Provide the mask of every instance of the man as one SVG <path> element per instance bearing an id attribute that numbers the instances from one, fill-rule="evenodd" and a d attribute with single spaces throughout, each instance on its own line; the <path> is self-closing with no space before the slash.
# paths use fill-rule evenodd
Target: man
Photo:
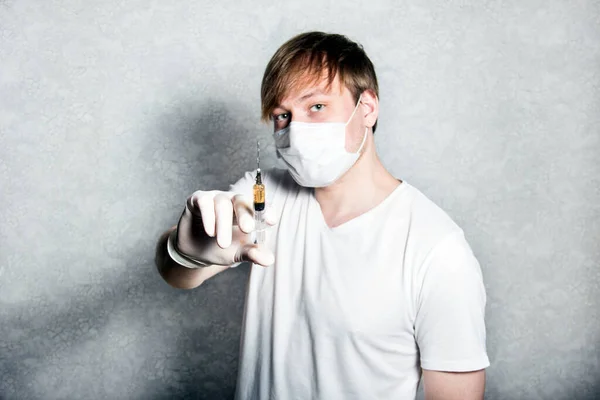
<path id="1" fill-rule="evenodd" d="M 486 368 L 489 364 L 485 346 L 484 310 L 486 298 L 480 267 L 464 237 L 462 230 L 440 209 L 414 187 L 388 173 L 377 156 L 373 138 L 378 115 L 378 86 L 374 68 L 361 46 L 340 35 L 311 32 L 295 36 L 279 48 L 267 66 L 262 83 L 261 95 L 263 118 L 273 120 L 276 149 L 287 168 L 262 172 L 262 179 L 271 197 L 267 203 L 268 238 L 265 244 L 253 244 L 252 192 L 256 174 L 249 172 L 226 192 L 198 191 L 190 196 L 178 225 L 168 232 L 169 240 L 160 241 L 157 262 L 162 277 L 174 287 L 191 288 L 243 261 L 252 261 L 246 298 L 236 399 L 413 399 L 422 375 L 426 399 L 483 399 Z"/>

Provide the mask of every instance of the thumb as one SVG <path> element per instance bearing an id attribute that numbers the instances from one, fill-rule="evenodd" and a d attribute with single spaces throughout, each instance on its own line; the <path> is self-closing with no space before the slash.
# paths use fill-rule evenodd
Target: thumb
<path id="1" fill-rule="evenodd" d="M 269 207 L 265 209 L 264 215 L 265 221 L 267 224 L 272 226 L 277 224 L 279 219 L 274 207 Z"/>
<path id="2" fill-rule="evenodd" d="M 264 266 L 269 266 L 273 264 L 275 259 L 273 253 L 263 245 L 255 244 L 244 244 L 240 249 L 240 261 L 247 261 Z"/>

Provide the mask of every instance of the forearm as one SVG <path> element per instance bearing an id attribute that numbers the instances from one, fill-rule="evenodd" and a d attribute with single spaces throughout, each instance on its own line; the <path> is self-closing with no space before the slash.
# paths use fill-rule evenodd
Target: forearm
<path id="1" fill-rule="evenodd" d="M 167 241 L 170 233 L 178 227 L 174 226 L 161 235 L 156 248 L 156 256 L 155 260 L 158 271 L 163 279 L 170 285 L 176 288 L 185 289 L 192 289 L 198 287 L 207 279 L 228 268 L 228 266 L 216 265 L 194 269 L 185 267 L 172 260 L 167 251 Z"/>

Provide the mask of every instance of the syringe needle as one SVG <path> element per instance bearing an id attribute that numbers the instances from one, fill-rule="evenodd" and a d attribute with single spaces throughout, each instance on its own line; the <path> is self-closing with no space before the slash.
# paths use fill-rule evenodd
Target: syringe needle
<path id="1" fill-rule="evenodd" d="M 257 167 L 259 171 L 260 169 L 260 142 L 261 141 L 257 140 Z"/>

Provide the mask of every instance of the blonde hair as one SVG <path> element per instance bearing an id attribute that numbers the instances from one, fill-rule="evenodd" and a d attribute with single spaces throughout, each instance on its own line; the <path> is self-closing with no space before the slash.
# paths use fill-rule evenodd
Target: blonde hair
<path id="1" fill-rule="evenodd" d="M 297 89 L 304 84 L 314 83 L 325 76 L 329 88 L 337 75 L 341 85 L 346 87 L 352 94 L 356 102 L 365 90 L 371 90 L 379 97 L 378 85 L 374 67 L 364 50 L 362 46 L 339 34 L 330 34 L 322 32 L 306 32 L 298 35 L 285 42 L 275 53 L 267 65 L 263 78 L 261 88 L 261 114 L 264 121 L 269 120 L 273 111 L 290 92 Z M 376 122 L 372 129 L 374 133 L 376 126 Z"/>

